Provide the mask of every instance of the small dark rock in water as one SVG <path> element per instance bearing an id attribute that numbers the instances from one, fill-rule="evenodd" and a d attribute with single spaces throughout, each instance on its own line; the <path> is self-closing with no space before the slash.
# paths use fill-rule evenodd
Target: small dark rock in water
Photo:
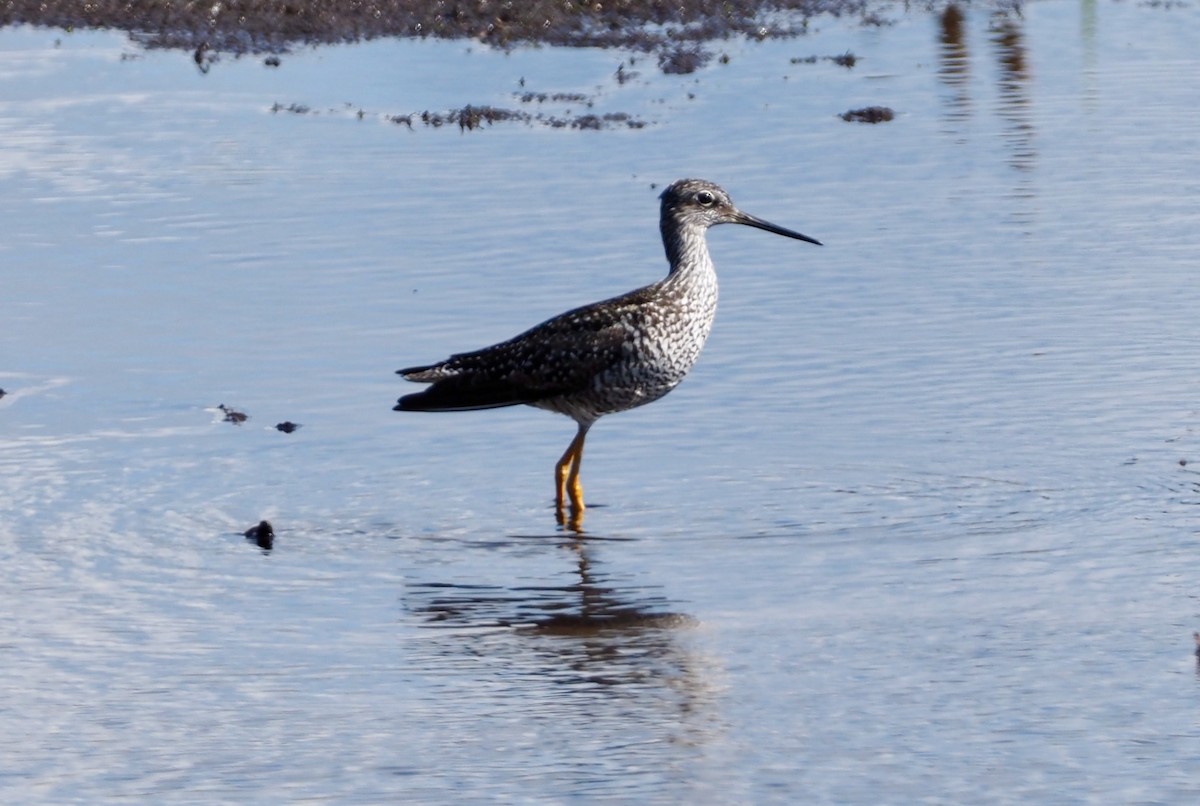
<path id="1" fill-rule="evenodd" d="M 254 541 L 259 548 L 269 550 L 273 548 L 274 533 L 272 525 L 268 521 L 264 520 L 257 525 L 247 530 L 243 533 L 246 539 Z"/>
<path id="2" fill-rule="evenodd" d="M 5 395 L 6 394 L 4 390 L 2 389 L 0 389 L 0 398 L 3 398 Z"/>
<path id="3" fill-rule="evenodd" d="M 854 121 L 874 124 L 893 120 L 894 116 L 894 112 L 890 108 L 873 106 L 849 111 L 842 113 L 840 117 L 847 122 Z"/>
<path id="4" fill-rule="evenodd" d="M 275 428 L 284 433 L 292 433 L 298 429 L 301 425 L 289 421 L 286 421 L 276 424 Z"/>
<path id="5" fill-rule="evenodd" d="M 244 422 L 248 419 L 248 415 L 242 412 L 236 410 L 223 404 L 219 404 L 218 409 L 224 413 L 224 421 L 236 424 L 240 424 Z"/>

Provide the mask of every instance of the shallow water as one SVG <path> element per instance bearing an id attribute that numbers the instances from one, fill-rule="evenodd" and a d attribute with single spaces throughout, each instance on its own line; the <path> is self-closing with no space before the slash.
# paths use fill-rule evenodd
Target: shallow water
<path id="1" fill-rule="evenodd" d="M 278 69 L 226 58 L 202 76 L 187 53 L 142 52 L 118 35 L 24 29 L 0 32 L 0 273 L 0 556 L 3 560 L 0 791 L 11 802 L 410 801 L 878 802 L 1184 802 L 1200 792 L 1194 576 L 1196 503 L 1195 261 L 1200 163 L 1195 7 L 1047 2 L 1014 13 L 900 14 L 878 29 L 821 19 L 807 38 L 721 45 L 731 59 L 690 76 L 663 76 L 647 63 L 624 85 L 613 74 L 627 53 L 546 49 L 501 53 L 456 42 L 382 42 L 288 54 Z M 666 399 L 593 428 L 584 473 L 590 508 L 581 539 L 554 526 L 551 471 L 574 426 L 531 408 L 434 417 L 389 411 L 404 385 L 392 370 L 505 338 L 555 312 L 654 280 L 664 269 L 656 226 L 658 189 L 684 174 L 720 181 L 745 210 L 824 240 L 822 249 L 728 226 L 709 235 L 723 286 L 715 332 L 691 378 Z M 629 111 L 646 129 L 583 132 L 507 124 L 476 132 L 396 126 L 386 116 L 479 103 L 515 107 L 522 82 L 529 91 L 589 93 L 596 111 Z M 874 103 L 896 110 L 892 123 L 844 124 L 838 113 Z M 276 525 L 274 550 L 263 552 L 240 533 L 264 517 Z M 849 52 L 855 67 L 790 60 Z M 222 402 L 250 414 L 241 426 L 221 421 Z"/>

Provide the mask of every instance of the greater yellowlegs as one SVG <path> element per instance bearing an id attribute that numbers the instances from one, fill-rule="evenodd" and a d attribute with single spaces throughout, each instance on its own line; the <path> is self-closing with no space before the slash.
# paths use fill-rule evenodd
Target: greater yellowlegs
<path id="1" fill-rule="evenodd" d="M 668 393 L 689 373 L 709 334 L 717 305 L 718 282 L 705 239 L 706 229 L 717 224 L 736 223 L 820 245 L 817 240 L 739 211 L 722 188 L 705 180 L 687 179 L 672 183 L 661 195 L 660 228 L 670 268 L 665 279 L 614 298 L 580 307 L 557 316 L 505 342 L 471 352 L 455 354 L 440 363 L 397 370 L 406 380 L 433 384 L 423 391 L 401 397 L 394 411 L 464 411 L 525 404 L 567 415 L 577 423 L 577 433 L 555 466 L 556 502 L 560 523 L 564 520 L 565 501 L 569 496 L 573 525 L 580 523 L 584 507 L 580 471 L 584 442 L 589 429 L 600 417 L 650 403 Z"/>

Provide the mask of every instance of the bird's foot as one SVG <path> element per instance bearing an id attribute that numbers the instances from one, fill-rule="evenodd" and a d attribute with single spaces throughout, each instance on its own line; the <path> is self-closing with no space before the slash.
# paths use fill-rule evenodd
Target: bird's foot
<path id="1" fill-rule="evenodd" d="M 582 526 L 585 509 L 581 504 L 577 506 L 573 503 L 564 507 L 560 501 L 556 509 L 556 520 L 559 526 L 577 533 L 582 533 Z"/>

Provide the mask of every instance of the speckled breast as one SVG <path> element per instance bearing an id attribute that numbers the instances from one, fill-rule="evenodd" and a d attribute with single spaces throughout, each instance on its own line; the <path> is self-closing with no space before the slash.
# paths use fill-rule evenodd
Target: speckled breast
<path id="1" fill-rule="evenodd" d="M 674 286 L 668 282 L 664 284 L 654 302 L 643 306 L 623 324 L 627 332 L 623 348 L 623 359 L 595 376 L 586 391 L 542 401 L 534 405 L 570 416 L 578 421 L 594 420 L 601 416 L 641 406 L 664 396 L 684 379 L 695 363 L 709 335 L 715 314 L 717 297 L 714 276 L 711 283 Z"/>

